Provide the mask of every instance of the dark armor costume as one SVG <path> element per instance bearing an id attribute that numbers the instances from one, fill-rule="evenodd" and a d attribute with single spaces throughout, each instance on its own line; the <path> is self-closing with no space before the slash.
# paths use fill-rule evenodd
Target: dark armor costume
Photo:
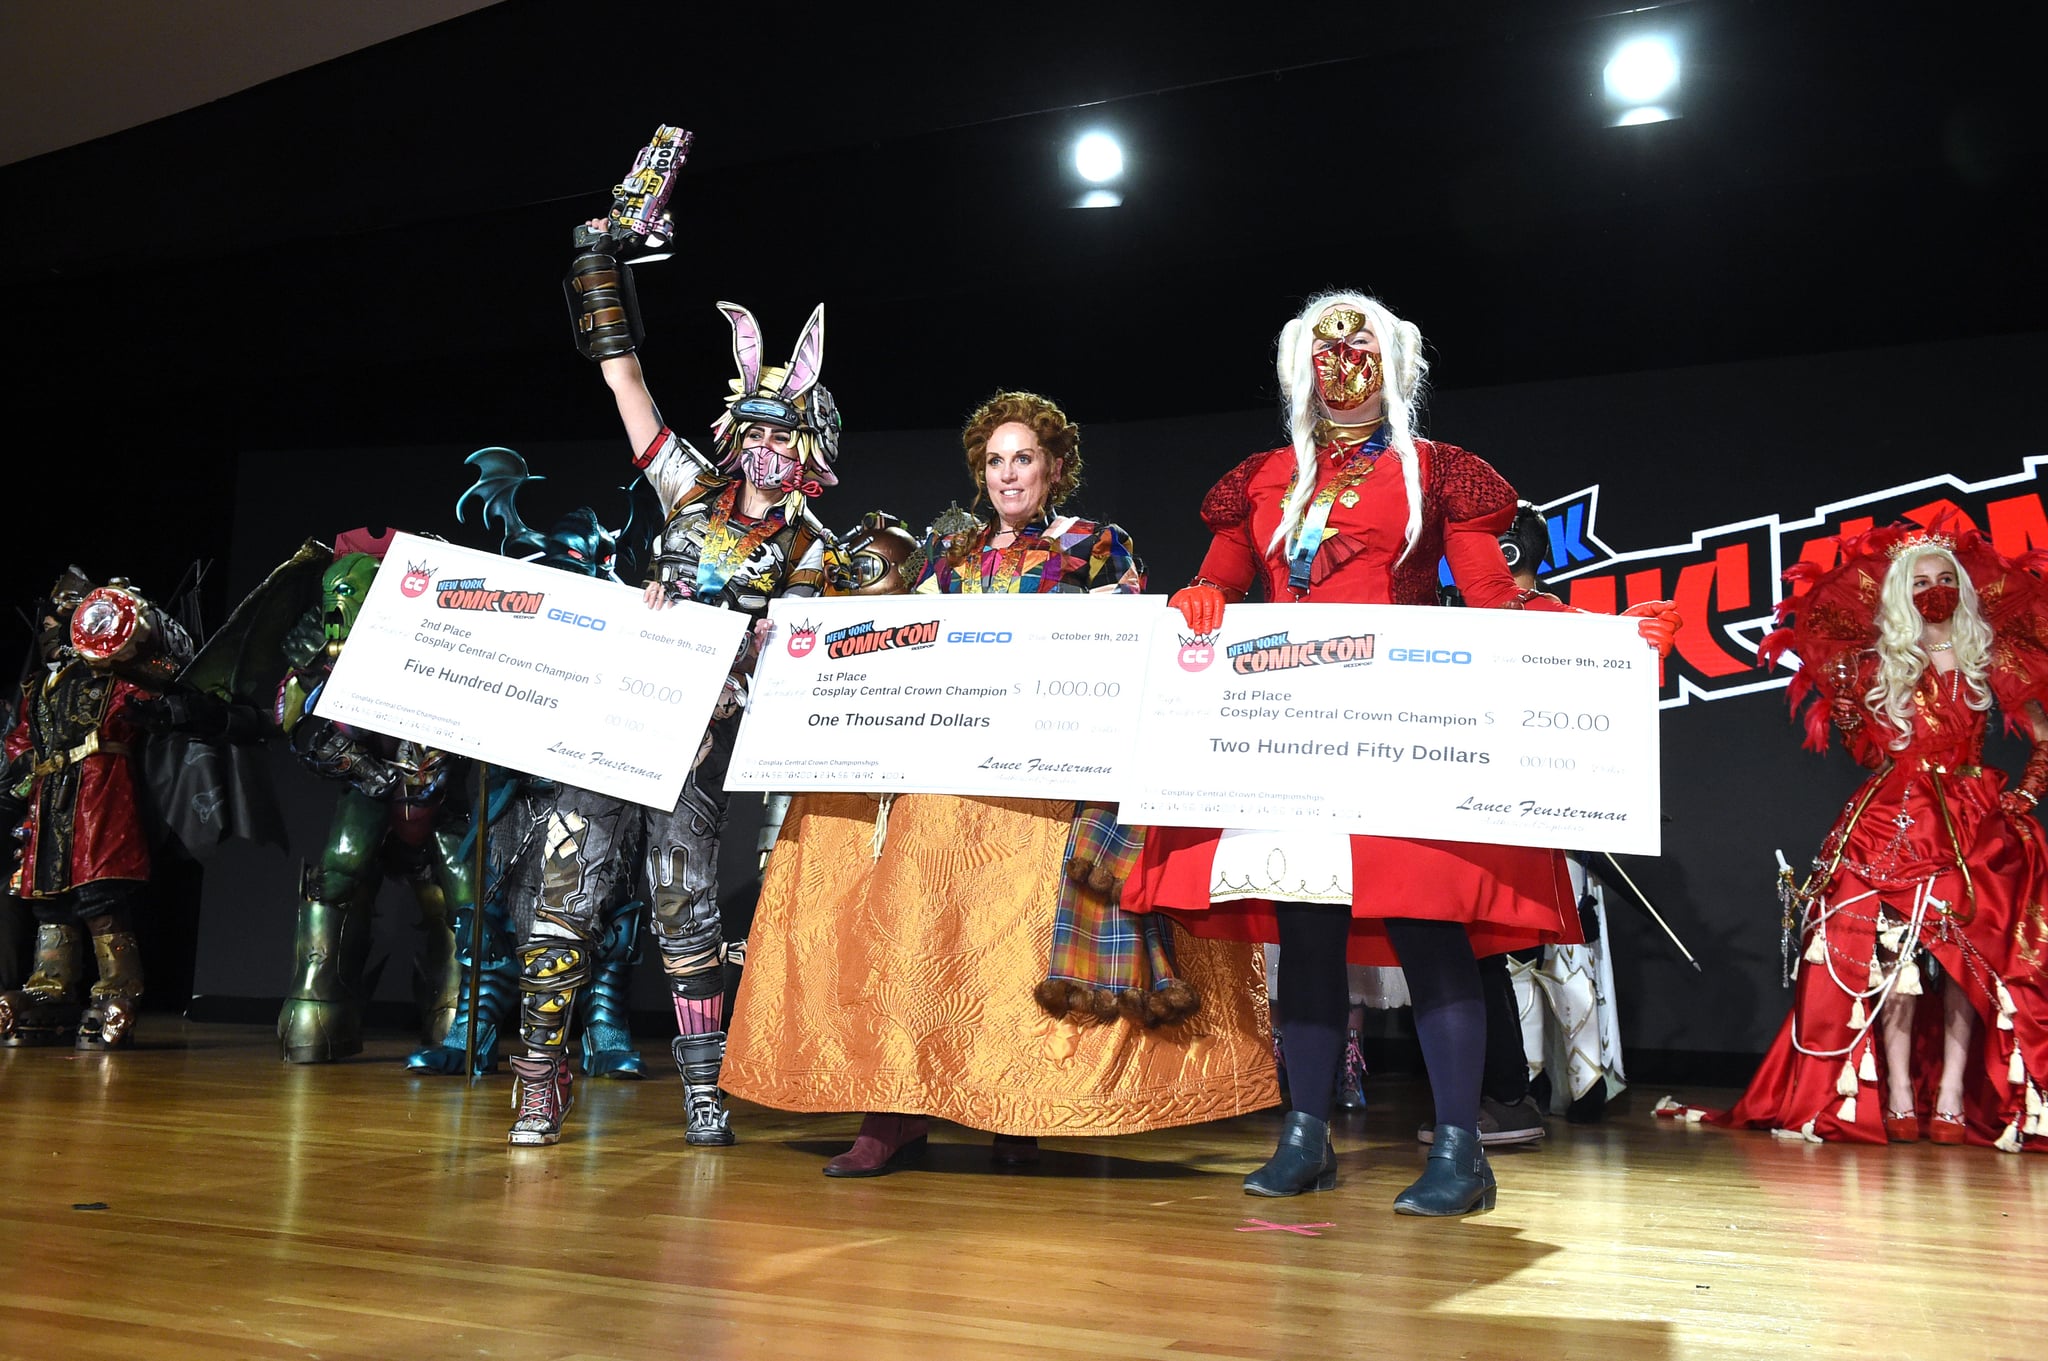
<path id="1" fill-rule="evenodd" d="M 451 917 L 471 899 L 470 871 L 457 852 L 465 830 L 461 813 L 446 798 L 459 761 L 446 753 L 408 741 L 357 730 L 314 715 L 318 697 L 378 568 L 378 553 L 345 552 L 334 558 L 322 577 L 322 604 L 306 613 L 284 644 L 290 668 L 277 692 L 273 718 L 300 759 L 318 776 L 344 782 L 322 858 L 303 870 L 295 946 L 297 973 L 277 1026 L 282 1056 L 289 1062 L 328 1062 L 360 1052 L 364 980 L 376 893 L 387 874 L 405 878 L 420 908 L 423 937 L 413 974 L 423 1041 L 434 1044 L 445 1036 L 454 1017 L 458 977 Z"/>
<path id="2" fill-rule="evenodd" d="M 21 988 L 0 995 L 0 1044 L 60 1044 L 75 1035 L 80 1049 L 109 1049 L 129 1043 L 144 976 L 130 917 L 133 898 L 150 876 L 151 856 L 141 817 L 133 754 L 147 737 L 137 706 L 150 694 L 168 687 L 192 649 L 182 627 L 118 579 L 97 590 L 75 567 L 57 583 L 44 604 L 38 650 L 44 664 L 24 685 L 15 727 L 6 736 L 5 824 L 19 839 L 21 860 L 9 889 L 27 904 L 38 925 L 33 972 Z M 89 936 L 98 978 L 84 998 L 84 953 Z"/>

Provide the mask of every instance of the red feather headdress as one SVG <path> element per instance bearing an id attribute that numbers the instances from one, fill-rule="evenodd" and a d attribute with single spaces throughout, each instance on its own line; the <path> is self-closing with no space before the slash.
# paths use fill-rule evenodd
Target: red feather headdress
<path id="1" fill-rule="evenodd" d="M 2048 586 L 2040 576 L 2048 567 L 2048 550 L 2036 550 L 2014 560 L 2000 553 L 1976 529 L 1958 528 L 1946 513 L 1927 526 L 1902 522 L 1837 539 L 1839 565 L 1827 570 L 1812 562 L 1797 563 L 1783 574 L 1792 591 L 1775 607 L 1776 627 L 1759 646 L 1759 666 L 1772 666 L 1789 650 L 1801 666 L 1788 695 L 1794 714 L 1803 719 L 1806 748 L 1824 752 L 1828 739 L 1830 709 L 1843 679 L 1860 675 L 1859 656 L 1875 645 L 1880 593 L 1888 570 L 1918 547 L 1940 547 L 1952 552 L 1975 588 L 1981 613 L 1994 634 L 1988 682 L 2010 728 L 2025 733 L 2019 710 L 2030 700 L 2048 703 Z"/>

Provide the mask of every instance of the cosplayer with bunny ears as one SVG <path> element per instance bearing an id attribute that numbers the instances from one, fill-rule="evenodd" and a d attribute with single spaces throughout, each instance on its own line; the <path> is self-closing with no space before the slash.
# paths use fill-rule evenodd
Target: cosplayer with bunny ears
<path id="1" fill-rule="evenodd" d="M 578 348 L 601 366 L 640 469 L 659 497 L 666 518 L 655 539 L 644 598 L 654 610 L 688 599 L 761 617 L 775 595 L 819 595 L 825 585 L 825 532 L 807 509 L 807 499 L 833 484 L 841 421 L 830 393 L 818 380 L 823 357 L 824 309 L 813 310 L 786 365 L 765 365 L 761 330 L 751 311 L 732 303 L 717 304 L 730 325 L 736 374 L 712 431 L 716 460 L 701 453 L 665 423 L 647 387 L 635 348 L 640 338 L 625 245 L 596 220 L 578 232 L 579 251 L 565 286 Z M 714 1146 L 734 1143 L 718 1082 L 726 1042 L 722 963 L 734 951 L 722 937 L 717 901 L 718 844 L 728 805 L 724 782 L 759 636 L 758 627 L 738 656 L 677 805 L 661 812 L 564 785 L 546 821 L 535 923 L 520 950 L 524 1056 L 512 1060 L 523 1100 L 508 1141 L 520 1145 L 556 1143 L 569 1102 L 571 1073 L 565 1058 L 565 1032 L 576 994 L 590 983 L 604 928 L 599 915 L 637 852 L 643 861 L 652 922 L 679 1029 L 673 1052 L 685 1086 L 687 1142 Z"/>
<path id="2" fill-rule="evenodd" d="M 1327 1124 L 1348 1009 L 1345 963 L 1401 964 L 1406 971 L 1436 1107 L 1437 1132 L 1424 1175 L 1395 1200 L 1402 1214 L 1455 1215 L 1492 1207 L 1496 1187 L 1476 1134 L 1486 1030 L 1478 955 L 1579 938 L 1578 915 L 1561 854 L 1527 848 L 1337 834 L 1152 828 L 1125 906 L 1170 911 L 1196 934 L 1278 942 L 1286 1014 L 1282 1025 L 1295 1102 L 1274 1157 L 1244 1182 L 1251 1195 L 1286 1196 L 1335 1186 L 1336 1166 Z M 1515 586 L 1497 539 L 1516 517 L 1517 495 L 1493 467 L 1463 449 L 1418 437 L 1415 423 L 1427 365 L 1418 329 L 1364 294 L 1344 292 L 1315 297 L 1279 336 L 1278 370 L 1292 445 L 1248 458 L 1207 493 L 1201 512 L 1214 537 L 1198 577 L 1172 599 L 1198 635 L 1217 631 L 1226 605 L 1262 586 L 1267 600 L 1435 605 L 1439 559 L 1446 559 L 1468 603 L 1474 607 L 1565 611 L 1553 596 Z M 1667 648 L 1676 617 L 1664 604 L 1640 608 L 1645 636 Z"/>

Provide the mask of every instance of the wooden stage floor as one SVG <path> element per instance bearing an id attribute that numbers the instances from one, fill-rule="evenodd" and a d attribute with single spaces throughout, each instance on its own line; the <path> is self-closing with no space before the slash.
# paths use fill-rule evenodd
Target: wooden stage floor
<path id="1" fill-rule="evenodd" d="M 736 1148 L 692 1151 L 681 1140 L 679 1081 L 581 1083 L 567 1141 L 553 1149 L 509 1150 L 509 1077 L 464 1083 L 408 1076 L 395 1036 L 350 1064 L 290 1069 L 259 1027 L 189 1026 L 151 1015 L 139 1051 L 113 1056 L 0 1049 L 0 1355 L 50 1360 L 128 1358 L 859 1358 L 1556 1357 L 2043 1357 L 2048 1301 L 2048 1160 L 1923 1145 L 1888 1150 L 1807 1145 L 1655 1122 L 1647 1092 L 1601 1127 L 1555 1126 L 1539 1150 L 1498 1155 L 1499 1210 L 1452 1223 L 1394 1217 L 1388 1204 L 1417 1168 L 1415 1085 L 1375 1083 L 1373 1111 L 1340 1126 L 1343 1179 L 1336 1192 L 1281 1201 L 1246 1198 L 1237 1182 L 1272 1146 L 1273 1116 L 1107 1141 L 1054 1140 L 1039 1171 L 1004 1176 L 988 1168 L 985 1137 L 946 1127 L 927 1170 L 865 1181 L 829 1182 L 816 1168 L 851 1135 L 853 1117 L 795 1117 L 738 1105 Z"/>

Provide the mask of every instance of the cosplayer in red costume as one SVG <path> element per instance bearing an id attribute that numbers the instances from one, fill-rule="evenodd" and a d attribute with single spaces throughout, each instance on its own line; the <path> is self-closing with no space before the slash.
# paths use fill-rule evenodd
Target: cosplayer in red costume
<path id="1" fill-rule="evenodd" d="M 1577 912 L 1561 854 L 1525 848 L 1333 834 L 1238 832 L 1152 828 L 1125 906 L 1171 911 L 1196 934 L 1280 941 L 1284 1028 L 1294 1101 L 1275 1156 L 1244 1182 L 1248 1193 L 1285 1196 L 1336 1184 L 1326 1119 L 1348 1013 L 1345 962 L 1404 965 L 1431 1080 L 1439 1132 L 1424 1176 L 1395 1201 L 1401 1213 L 1448 1216 L 1492 1207 L 1495 1187 L 1476 1134 L 1485 1028 L 1478 955 L 1580 938 Z M 1195 583 L 1172 597 L 1197 635 L 1216 632 L 1226 602 L 1242 600 L 1259 584 L 1270 601 L 1436 605 L 1438 561 L 1445 557 L 1470 606 L 1565 611 L 1553 597 L 1515 587 L 1497 540 L 1517 514 L 1516 492 L 1485 461 L 1461 449 L 1415 437 L 1414 420 L 1426 365 L 1419 331 L 1362 294 L 1338 293 L 1316 297 L 1279 337 L 1279 377 L 1288 403 L 1293 446 L 1255 455 L 1234 469 L 1206 496 L 1201 514 L 1215 536 Z M 1645 634 L 1667 646 L 1676 623 L 1662 604 L 1643 607 Z M 1303 891 L 1310 882 L 1340 885 L 1336 893 Z"/>
<path id="2" fill-rule="evenodd" d="M 16 725 L 5 738 L 6 777 L 0 826 L 20 837 L 21 861 L 9 888 L 30 905 L 38 924 L 36 970 L 21 989 L 0 994 L 0 1044 L 21 1045 L 74 1041 L 78 1049 L 112 1049 L 129 1044 L 144 977 L 130 913 L 135 898 L 151 875 L 151 859 L 131 756 L 146 738 L 142 708 L 151 692 L 167 689 L 191 647 L 181 627 L 119 579 L 97 589 L 74 567 L 53 588 L 42 609 L 37 645 L 43 665 L 24 686 Z M 84 945 L 88 936 L 99 975 L 82 1007 Z"/>
<path id="3" fill-rule="evenodd" d="M 1659 1112 L 1828 1140 L 1968 1142 L 2013 1151 L 2048 1138 L 2041 1088 L 2048 1071 L 2048 856 L 2034 811 L 2048 780 L 2048 589 L 2031 569 L 2003 558 L 1976 533 L 1896 525 L 1842 542 L 1842 565 L 1826 573 L 1806 563 L 1786 574 L 1798 592 L 1780 605 L 1781 625 L 1759 654 L 1768 660 L 1791 648 L 1803 663 L 1791 693 L 1795 706 L 1818 693 L 1807 715 L 1808 747 L 1824 751 L 1830 719 L 1857 760 L 1873 769 L 1825 840 L 1806 885 L 1787 891 L 1788 968 L 1796 970 L 1795 1004 L 1760 1070 L 1733 1110 L 1707 1113 L 1665 1103 Z M 1988 711 L 1994 703 L 2036 744 L 2018 788 L 1981 763 Z M 1790 959 L 1795 919 L 1802 952 Z"/>

